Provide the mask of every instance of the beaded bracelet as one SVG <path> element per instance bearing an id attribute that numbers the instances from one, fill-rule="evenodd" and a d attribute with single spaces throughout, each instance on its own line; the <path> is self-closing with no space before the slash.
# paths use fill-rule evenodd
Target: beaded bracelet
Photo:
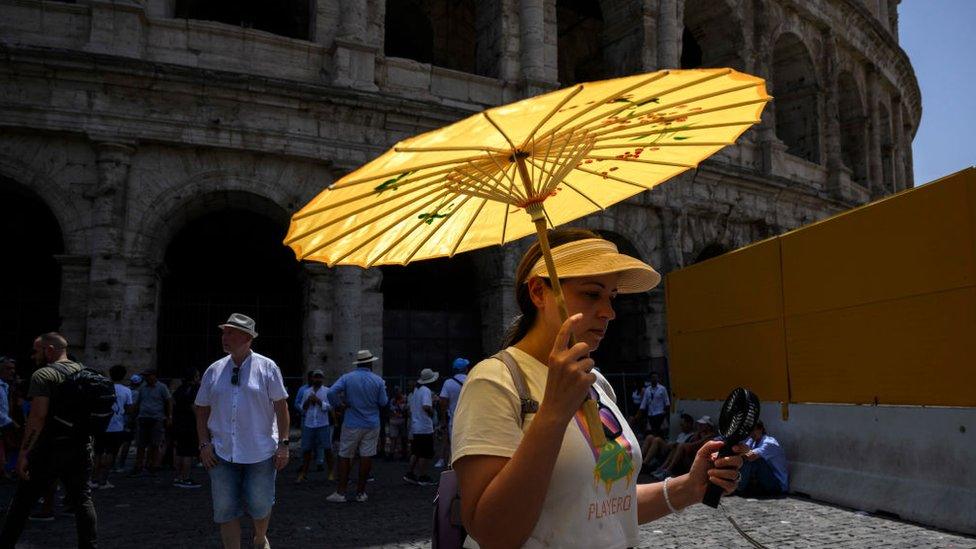
<path id="1" fill-rule="evenodd" d="M 676 509 L 672 504 L 669 497 L 668 486 L 668 482 L 671 477 L 665 477 L 663 485 L 663 490 L 664 500 L 669 511 L 674 514 L 677 514 L 681 512 L 681 510 Z"/>

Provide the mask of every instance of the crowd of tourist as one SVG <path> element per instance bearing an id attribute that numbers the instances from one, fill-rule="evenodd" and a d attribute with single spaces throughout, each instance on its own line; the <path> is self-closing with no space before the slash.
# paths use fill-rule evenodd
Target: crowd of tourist
<path id="1" fill-rule="evenodd" d="M 317 482 L 336 481 L 336 490 L 324 499 L 331 503 L 367 502 L 372 462 L 379 453 L 387 460 L 404 462 L 403 482 L 420 486 L 437 484 L 431 470 L 450 467 L 452 423 L 471 362 L 461 357 L 454 359 L 449 378 L 427 367 L 404 387 L 389 386 L 371 370 L 379 358 L 362 349 L 348 372 L 327 386 L 324 372 L 313 369 L 290 399 L 275 362 L 251 350 L 250 344 L 257 335 L 253 319 L 235 313 L 220 327 L 226 356 L 202 372 L 190 367 L 179 380 L 161 381 L 153 368 L 135 373 L 118 364 L 105 372 L 113 384 L 115 399 L 107 426 L 90 440 L 52 429 L 50 415 L 58 410 L 59 386 L 84 367 L 67 357 L 67 341 L 58 333 L 43 334 L 34 341 L 34 371 L 29 379 L 20 379 L 15 359 L 0 356 L 0 460 L 4 477 L 19 482 L 0 531 L 0 547 L 13 547 L 27 520 L 53 521 L 53 500 L 57 481 L 65 491 L 67 510 L 77 516 L 79 547 L 95 547 L 96 519 L 90 490 L 112 490 L 116 476 L 156 477 L 172 469 L 172 486 L 183 490 L 202 487 L 193 470 L 203 466 L 209 473 L 214 512 L 226 548 L 240 546 L 240 519 L 246 510 L 255 521 L 255 547 L 271 547 L 266 537 L 277 474 L 294 452 L 302 459 L 294 483 L 311 482 L 314 462 Z M 713 419 L 680 414 L 680 426 L 669 436 L 670 399 L 655 373 L 630 396 L 638 411 L 628 419 L 642 442 L 643 462 L 641 472 L 659 480 L 689 472 L 699 448 L 717 436 Z M 776 495 L 788 491 L 785 454 L 761 422 L 750 436 L 739 483 L 740 492 L 752 495 Z M 291 421 L 301 431 L 299 451 L 290 448 Z M 238 422 L 238 407 L 247 410 L 246 421 Z M 354 490 L 348 490 L 354 473 Z"/>

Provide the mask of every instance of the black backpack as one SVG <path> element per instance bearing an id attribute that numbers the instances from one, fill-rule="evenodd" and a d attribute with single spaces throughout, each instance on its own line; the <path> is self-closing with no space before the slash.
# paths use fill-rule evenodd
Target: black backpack
<path id="1" fill-rule="evenodd" d="M 116 391 L 112 381 L 94 369 L 83 367 L 78 371 L 69 372 L 57 363 L 51 365 L 66 375 L 65 380 L 57 386 L 51 400 L 52 414 L 50 424 L 56 437 L 83 438 L 104 433 L 115 413 Z"/>

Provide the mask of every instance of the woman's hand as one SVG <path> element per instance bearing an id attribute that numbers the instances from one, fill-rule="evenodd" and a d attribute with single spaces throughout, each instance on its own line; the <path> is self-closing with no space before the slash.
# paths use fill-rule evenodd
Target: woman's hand
<path id="1" fill-rule="evenodd" d="M 562 325 L 556 337 L 548 359 L 549 372 L 542 404 L 539 413 L 549 414 L 562 423 L 568 422 L 579 408 L 585 397 L 588 390 L 596 380 L 596 376 L 591 371 L 595 364 L 593 359 L 589 358 L 590 346 L 583 341 L 569 347 L 570 337 L 583 314 L 577 314 L 568 318 Z"/>
<path id="2" fill-rule="evenodd" d="M 733 449 L 737 455 L 717 459 L 717 452 L 725 443 L 721 441 L 708 441 L 697 452 L 690 470 L 688 474 L 689 486 L 696 491 L 695 501 L 701 501 L 709 484 L 715 484 L 721 487 L 725 495 L 732 493 L 736 489 L 743 461 L 740 454 L 750 451 L 746 445 L 736 445 Z"/>

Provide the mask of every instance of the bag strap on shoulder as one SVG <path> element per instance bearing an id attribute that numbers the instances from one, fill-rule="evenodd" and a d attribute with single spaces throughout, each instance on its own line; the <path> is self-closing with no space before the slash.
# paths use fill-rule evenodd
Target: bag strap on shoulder
<path id="1" fill-rule="evenodd" d="M 505 364 L 514 382 L 519 398 L 521 406 L 521 410 L 520 423 L 524 423 L 526 415 L 537 413 L 539 406 L 539 402 L 533 399 L 527 385 L 523 374 L 519 366 L 512 355 L 505 350 L 502 350 L 492 356 Z"/>

